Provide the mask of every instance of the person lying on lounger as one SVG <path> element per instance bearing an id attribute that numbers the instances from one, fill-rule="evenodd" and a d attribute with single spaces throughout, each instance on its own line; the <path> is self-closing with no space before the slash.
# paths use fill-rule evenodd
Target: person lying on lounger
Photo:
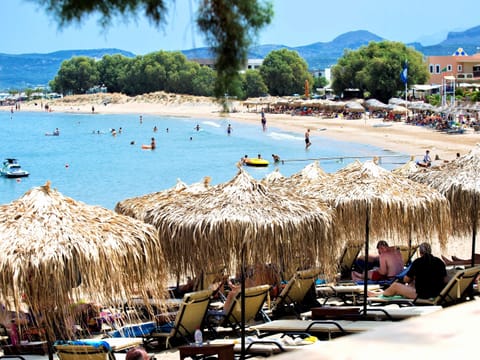
<path id="1" fill-rule="evenodd" d="M 446 257 L 442 255 L 442 259 L 445 263 L 447 266 L 456 265 L 471 265 L 471 258 L 469 259 L 462 259 L 455 256 L 451 256 L 451 260 Z M 475 262 L 475 264 L 480 264 L 480 254 L 475 254 L 474 260 Z"/>

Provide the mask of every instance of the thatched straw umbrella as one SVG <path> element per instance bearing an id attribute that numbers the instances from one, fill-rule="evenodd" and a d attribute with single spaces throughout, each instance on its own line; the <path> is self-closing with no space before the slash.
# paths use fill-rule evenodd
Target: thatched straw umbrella
<path id="1" fill-rule="evenodd" d="M 416 163 L 415 158 L 416 157 L 412 156 L 408 162 L 401 166 L 397 168 L 392 170 L 392 174 L 408 177 L 412 175 L 417 172 L 419 168 Z"/>
<path id="2" fill-rule="evenodd" d="M 298 172 L 292 175 L 287 179 L 287 183 L 291 183 L 295 184 L 300 188 L 305 185 L 307 185 L 312 182 L 318 182 L 323 180 L 329 177 L 329 174 L 324 171 L 320 166 L 319 161 L 314 161 L 314 162 L 306 166 Z"/>
<path id="3" fill-rule="evenodd" d="M 439 167 L 433 167 L 419 171 L 412 175 L 410 179 L 429 185 L 445 195 L 450 203 L 452 218 L 452 225 L 454 234 L 461 235 L 472 234 L 472 267 L 474 264 L 477 232 L 480 215 L 479 209 L 480 199 L 480 146 L 478 145 L 467 154 L 462 156 L 454 161 L 445 164 Z"/>
<path id="4" fill-rule="evenodd" d="M 230 181 L 213 187 L 205 192 L 187 196 L 180 193 L 168 202 L 161 203 L 149 211 L 145 220 L 157 227 L 166 252 L 172 263 L 173 268 L 185 271 L 192 269 L 205 269 L 210 261 L 223 258 L 231 271 L 240 264 L 243 295 L 246 264 L 267 263 L 283 263 L 287 270 L 293 271 L 297 267 L 303 265 L 317 265 L 328 273 L 333 267 L 334 260 L 331 255 L 337 251 L 336 241 L 330 237 L 330 228 L 333 212 L 326 205 L 309 201 L 292 193 L 288 195 L 271 189 L 266 185 L 256 180 L 240 168 L 238 174 Z M 242 349 L 244 350 L 244 336 L 242 336 Z"/>
<path id="5" fill-rule="evenodd" d="M 321 261 L 327 272 L 332 262 L 329 255 L 335 247 L 329 237 L 332 210 L 322 203 L 314 204 L 294 194 L 286 195 L 270 188 L 268 185 L 254 179 L 241 167 L 238 173 L 231 181 L 211 187 L 208 191 L 195 194 L 178 193 L 164 201 L 152 206 L 145 217 L 145 221 L 157 227 L 164 251 L 172 269 L 181 274 L 185 274 L 204 269 L 208 264 L 207 259 L 224 259 L 229 270 L 233 271 L 239 263 L 241 250 L 248 243 L 248 257 L 246 261 L 250 264 L 260 262 L 274 262 L 282 258 L 285 252 L 297 255 L 284 260 L 288 271 L 307 262 Z M 192 246 L 199 250 L 192 252 Z M 307 245 L 309 250 L 305 251 Z"/>
<path id="6" fill-rule="evenodd" d="M 118 202 L 115 207 L 115 211 L 120 214 L 130 216 L 139 220 L 144 220 L 147 211 L 160 202 L 168 201 L 173 196 L 181 192 L 194 193 L 205 191 L 210 187 L 211 178 L 207 176 L 202 182 L 187 185 L 183 182 L 177 179 L 177 184 L 173 187 L 169 189 L 123 200 Z"/>
<path id="7" fill-rule="evenodd" d="M 376 240 L 387 239 L 398 242 L 407 240 L 411 241 L 415 235 L 419 239 L 423 239 L 427 236 L 437 235 L 441 243 L 445 244 L 449 221 L 449 209 L 447 200 L 438 192 L 426 186 L 414 182 L 404 177 L 396 176 L 390 172 L 380 167 L 373 161 L 368 161 L 364 163 L 355 162 L 340 170 L 327 181 L 310 185 L 310 192 L 311 196 L 330 203 L 336 208 L 336 237 L 355 242 L 365 242 L 365 257 L 368 258 L 368 253 L 370 237 Z M 365 287 L 364 296 L 367 296 L 367 274 L 365 271 Z M 366 312 L 366 298 L 364 304 Z"/>
<path id="8" fill-rule="evenodd" d="M 0 205 L 0 300 L 20 312 L 21 302 L 26 302 L 37 324 L 45 328 L 49 350 L 49 355 L 52 360 L 51 341 L 54 337 L 72 338 L 74 329 L 68 325 L 73 315 L 72 304 L 85 299 L 107 305 L 137 294 L 147 300 L 147 291 L 151 291 L 157 296 L 161 296 L 166 282 L 166 273 L 163 269 L 163 256 L 155 229 L 145 223 L 100 207 L 87 205 L 62 195 L 48 184 L 31 189 L 20 198 L 8 204 Z"/>

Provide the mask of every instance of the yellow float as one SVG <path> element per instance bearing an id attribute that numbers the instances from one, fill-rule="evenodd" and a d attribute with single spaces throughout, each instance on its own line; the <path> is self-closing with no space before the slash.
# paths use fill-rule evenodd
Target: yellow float
<path id="1" fill-rule="evenodd" d="M 269 161 L 261 158 L 247 158 L 245 161 L 245 165 L 255 167 L 266 167 L 269 165 Z"/>

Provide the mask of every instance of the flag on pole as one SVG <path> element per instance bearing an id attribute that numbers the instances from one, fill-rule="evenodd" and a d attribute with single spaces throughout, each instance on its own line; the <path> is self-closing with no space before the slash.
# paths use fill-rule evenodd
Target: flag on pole
<path id="1" fill-rule="evenodd" d="M 407 59 L 404 64 L 403 68 L 400 74 L 400 78 L 403 83 L 406 84 L 407 84 L 408 76 L 408 64 Z"/>
<path id="2" fill-rule="evenodd" d="M 446 72 L 447 72 L 447 67 L 445 67 L 441 69 L 441 73 Z"/>

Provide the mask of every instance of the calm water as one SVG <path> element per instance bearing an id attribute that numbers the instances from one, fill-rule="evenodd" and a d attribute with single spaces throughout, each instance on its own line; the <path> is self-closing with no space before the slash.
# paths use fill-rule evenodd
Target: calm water
<path id="1" fill-rule="evenodd" d="M 201 181 L 207 175 L 212 178 L 212 184 L 217 184 L 231 179 L 237 172 L 236 164 L 244 154 L 255 156 L 259 153 L 270 161 L 272 153 L 279 154 L 282 159 L 310 159 L 324 157 L 384 155 L 392 153 L 373 147 L 359 144 L 339 142 L 328 139 L 328 132 L 313 131 L 311 138 L 313 144 L 307 152 L 304 148 L 303 135 L 272 128 L 263 133 L 260 123 L 256 126 L 228 120 L 194 119 L 144 115 L 142 125 L 138 115 L 117 115 L 42 113 L 19 112 L 12 114 L 0 110 L 0 129 L 2 136 L 0 144 L 0 158 L 15 157 L 30 174 L 28 178 L 17 180 L 0 177 L 0 204 L 8 203 L 20 197 L 32 187 L 43 185 L 50 179 L 53 187 L 65 195 L 92 205 L 100 205 L 110 209 L 120 200 L 170 188 L 180 179 L 188 184 Z M 287 176 L 299 171 L 313 161 L 292 161 L 277 165 L 281 173 Z M 322 168 L 328 172 L 334 172 L 355 159 L 321 161 Z M 255 178 L 261 179 L 276 168 L 271 164 L 268 168 L 248 168 L 248 172 Z M 388 169 L 408 160 L 406 155 L 403 159 L 385 160 L 383 166 Z M 152 136 L 156 139 L 157 149 L 153 151 L 140 149 L 142 144 L 149 144 Z M 60 129 L 60 136 L 44 136 L 50 133 L 56 128 Z M 230 122 L 233 128 L 232 134 L 227 137 L 226 128 Z M 109 133 L 112 127 L 117 130 L 116 138 Z M 193 130 L 197 123 L 201 126 L 201 131 Z M 159 131 L 152 132 L 156 125 Z M 122 128 L 122 133 L 118 134 L 118 128 Z"/>

